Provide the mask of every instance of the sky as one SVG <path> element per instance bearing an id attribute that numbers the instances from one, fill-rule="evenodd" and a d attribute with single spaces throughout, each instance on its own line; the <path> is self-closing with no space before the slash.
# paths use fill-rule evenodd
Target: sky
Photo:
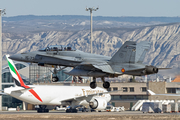
<path id="1" fill-rule="evenodd" d="M 99 6 L 99 10 L 93 12 L 94 17 L 95 16 L 110 16 L 114 17 L 127 16 L 134 16 L 139 17 L 137 16 L 148 17 L 158 17 L 156 16 L 162 17 L 160 16 L 173 17 L 180 16 L 180 0 L 0 0 L 0 8 L 2 9 L 6 9 L 6 16 L 8 17 L 22 15 L 84 15 L 88 16 L 90 14 L 88 11 L 84 11 L 86 7 L 95 7 L 95 8 Z"/>

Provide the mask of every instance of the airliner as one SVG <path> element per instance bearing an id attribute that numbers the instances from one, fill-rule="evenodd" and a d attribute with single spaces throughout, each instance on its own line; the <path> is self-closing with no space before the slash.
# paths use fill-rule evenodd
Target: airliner
<path id="1" fill-rule="evenodd" d="M 36 105 L 39 105 L 39 109 L 37 109 L 37 112 L 49 112 L 49 110 L 45 108 L 48 105 L 69 105 L 71 109 L 67 109 L 66 112 L 70 113 L 74 112 L 75 114 L 77 111 L 76 107 L 80 105 L 88 106 L 92 109 L 100 110 L 104 110 L 106 108 L 107 104 L 111 99 L 111 96 L 108 91 L 102 88 L 98 87 L 94 89 L 93 89 L 88 86 L 66 86 L 38 85 L 27 85 L 24 83 L 13 62 L 9 57 L 9 55 L 6 55 L 7 61 L 8 61 L 9 69 L 11 74 L 14 79 L 14 82 L 15 86 L 13 87 L 5 88 L 1 94 L 2 95 L 9 95 L 18 99 L 25 102 Z"/>

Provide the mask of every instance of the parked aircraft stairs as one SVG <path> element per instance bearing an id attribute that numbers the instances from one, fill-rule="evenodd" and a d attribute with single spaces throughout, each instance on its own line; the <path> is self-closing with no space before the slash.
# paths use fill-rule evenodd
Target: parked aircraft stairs
<path id="1" fill-rule="evenodd" d="M 142 106 L 144 102 L 162 102 L 162 104 L 165 104 L 174 103 L 174 100 L 138 100 L 140 101 L 136 101 L 138 102 L 133 106 L 131 110 L 133 111 L 137 111 L 137 110 L 141 109 Z"/>

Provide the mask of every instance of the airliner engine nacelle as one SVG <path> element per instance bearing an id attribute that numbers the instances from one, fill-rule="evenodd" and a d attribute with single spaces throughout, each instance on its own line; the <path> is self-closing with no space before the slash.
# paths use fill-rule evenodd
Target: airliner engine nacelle
<path id="1" fill-rule="evenodd" d="M 90 108 L 98 110 L 104 110 L 107 106 L 107 101 L 105 99 L 99 98 L 95 98 L 94 100 L 90 101 L 90 102 L 89 104 Z"/>
<path id="2" fill-rule="evenodd" d="M 148 74 L 158 73 L 158 68 L 153 66 L 146 66 L 145 71 L 144 70 L 145 74 L 149 75 Z"/>

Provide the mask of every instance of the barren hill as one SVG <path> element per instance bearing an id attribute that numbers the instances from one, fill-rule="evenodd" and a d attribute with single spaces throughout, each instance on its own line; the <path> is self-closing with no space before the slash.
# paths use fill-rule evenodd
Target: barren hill
<path id="1" fill-rule="evenodd" d="M 152 43 L 150 49 L 145 58 L 144 63 L 158 66 L 159 67 L 173 67 L 177 68 L 180 60 L 180 48 L 179 50 L 180 42 L 180 23 L 175 23 L 173 24 L 155 25 L 151 26 L 135 28 L 116 28 L 96 29 L 93 33 L 93 52 L 97 54 L 101 54 L 109 56 L 112 56 L 119 48 L 125 41 L 138 41 L 136 42 L 145 41 L 149 41 Z M 34 51 L 45 47 L 49 45 L 69 45 L 86 52 L 90 51 L 89 42 L 90 44 L 90 34 L 89 30 L 82 30 L 80 31 L 54 31 L 38 32 L 22 34 L 20 33 L 3 33 L 3 55 L 7 54 L 11 54 L 20 53 L 28 51 Z"/>

